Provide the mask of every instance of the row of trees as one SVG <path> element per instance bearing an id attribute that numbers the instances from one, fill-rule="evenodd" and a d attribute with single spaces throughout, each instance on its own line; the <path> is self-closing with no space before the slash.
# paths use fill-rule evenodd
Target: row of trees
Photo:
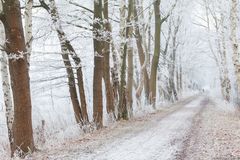
<path id="1" fill-rule="evenodd" d="M 67 3 L 89 14 L 91 18 L 90 26 L 86 27 L 68 22 L 68 24 L 82 30 L 91 31 L 92 35 L 94 54 L 92 58 L 94 62 L 93 83 L 93 122 L 90 122 L 88 110 L 92 104 L 87 104 L 87 99 L 84 80 L 84 72 L 82 64 L 81 54 L 77 52 L 64 27 L 62 17 L 56 4 L 55 0 L 43 0 L 33 3 L 33 0 L 26 0 L 22 8 L 18 0 L 1 0 L 0 17 L 5 34 L 5 39 L 3 45 L 1 45 L 2 55 L 1 67 L 3 88 L 6 111 L 7 124 L 12 155 L 16 153 L 20 156 L 25 156 L 27 153 L 35 151 L 35 147 L 33 138 L 32 115 L 32 107 L 29 74 L 29 66 L 31 63 L 32 43 L 34 39 L 33 34 L 33 9 L 42 9 L 47 14 L 58 39 L 61 50 L 61 61 L 65 68 L 67 77 L 67 84 L 76 122 L 81 127 L 91 124 L 93 124 L 97 130 L 103 127 L 103 111 L 105 106 L 109 117 L 113 120 L 127 120 L 133 116 L 134 101 L 138 106 L 150 104 L 154 108 L 156 108 L 156 102 L 161 98 L 172 102 L 176 101 L 186 85 L 184 82 L 183 55 L 179 50 L 184 43 L 180 39 L 180 32 L 185 29 L 181 8 L 184 1 L 179 2 L 177 1 L 168 2 L 169 6 L 163 9 L 161 0 L 155 0 L 148 3 L 146 8 L 146 3 L 142 0 L 118 0 L 119 12 L 117 20 L 112 17 L 111 6 L 111 0 L 95 0 L 91 2 L 92 8 L 87 8 L 79 3 L 72 1 L 66 1 Z M 115 38 L 113 32 L 117 27 L 121 43 L 115 43 Z M 22 19 L 21 12 L 25 13 Z M 106 98 L 106 104 L 104 104 L 104 98 Z M 233 19 L 233 24 L 237 21 Z M 233 31 L 234 36 L 237 31 Z"/>
<path id="2" fill-rule="evenodd" d="M 201 4 L 205 11 L 204 17 L 200 17 L 202 23 L 200 26 L 204 27 L 206 31 L 208 39 L 207 41 L 210 49 L 211 56 L 214 60 L 218 69 L 221 92 L 223 97 L 227 101 L 231 101 L 231 96 L 236 97 L 239 93 L 239 85 L 240 87 L 239 78 L 239 54 L 237 34 L 238 26 L 238 11 L 237 9 L 238 3 L 236 0 L 226 1 L 218 1 L 220 2 L 206 0 L 202 0 L 200 4 Z M 235 74 L 234 78 L 230 77 L 230 64 L 234 65 Z M 231 90 L 234 88 L 235 95 Z M 228 58 L 232 56 L 232 60 Z M 234 83 L 234 87 L 232 87 Z M 226 17 L 231 17 L 229 18 Z"/>

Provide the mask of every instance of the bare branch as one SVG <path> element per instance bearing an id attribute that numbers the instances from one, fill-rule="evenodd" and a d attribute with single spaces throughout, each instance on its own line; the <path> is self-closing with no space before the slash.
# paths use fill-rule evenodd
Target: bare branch
<path id="1" fill-rule="evenodd" d="M 91 12 L 89 13 L 94 13 L 92 10 L 79 4 L 75 2 L 69 1 L 69 4 L 71 4 L 81 8 L 85 10 Z"/>

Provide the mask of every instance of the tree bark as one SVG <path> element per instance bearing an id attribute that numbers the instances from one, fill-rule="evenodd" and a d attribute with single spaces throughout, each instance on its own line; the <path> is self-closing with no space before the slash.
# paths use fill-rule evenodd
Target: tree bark
<path id="1" fill-rule="evenodd" d="M 156 0 L 154 3 L 155 22 L 155 35 L 154 50 L 154 54 L 152 58 L 151 72 L 150 79 L 150 102 L 153 106 L 153 108 L 155 108 L 156 98 L 156 93 L 157 75 L 157 70 L 159 61 L 160 53 L 160 46 L 161 40 L 160 42 L 161 28 L 161 19 L 160 6 L 161 0 Z"/>
<path id="2" fill-rule="evenodd" d="M 168 70 L 169 71 L 170 66 L 168 61 L 167 63 L 167 59 L 169 48 L 169 44 L 171 39 L 172 31 L 172 21 L 169 21 L 168 27 L 169 25 L 168 31 L 168 35 L 166 39 L 164 51 L 162 55 L 163 55 L 163 64 Z M 163 95 L 166 100 L 171 101 L 172 95 L 172 91 L 171 89 L 169 79 L 170 79 L 169 75 L 168 77 L 164 76 L 163 78 L 165 79 L 165 84 L 166 82 L 165 86 L 167 87 L 161 89 L 160 91 Z M 169 53 L 171 54 L 170 51 Z"/>
<path id="3" fill-rule="evenodd" d="M 102 86 L 102 82 L 104 67 L 103 45 L 103 43 L 101 39 L 101 30 L 103 26 L 102 8 L 103 10 L 102 0 L 98 0 L 100 1 L 94 1 L 94 14 L 93 33 L 94 37 L 93 41 L 94 45 L 94 65 L 93 94 L 93 114 L 94 122 L 98 130 L 99 129 L 103 127 L 103 103 Z"/>
<path id="4" fill-rule="evenodd" d="M 129 117 L 132 117 L 133 115 L 133 96 L 132 98 L 133 92 L 133 29 L 134 31 L 133 25 L 130 25 L 129 23 L 129 30 L 128 47 L 127 55 L 128 63 L 127 61 L 128 66 L 127 81 L 127 109 L 129 113 Z M 131 7 L 129 12 L 131 12 L 130 21 L 134 21 L 133 16 L 132 17 L 134 8 L 133 5 L 135 4 L 129 4 L 129 7 Z M 133 1 L 129 1 L 129 3 L 133 3 L 134 0 Z"/>
<path id="5" fill-rule="evenodd" d="M 173 50 L 170 56 L 170 61 L 171 59 L 169 66 L 169 74 L 170 72 L 169 78 L 169 82 L 172 95 L 171 94 L 172 98 L 172 101 L 174 101 L 178 100 L 178 96 L 175 82 L 176 66 L 176 62 L 177 46 L 178 48 L 177 41 L 177 35 L 179 30 L 180 24 L 180 20 L 178 17 L 177 23 L 174 29 L 172 41 L 172 46 Z"/>
<path id="6" fill-rule="evenodd" d="M 25 27 L 24 25 L 25 31 L 25 38 L 27 53 L 28 62 L 30 65 L 30 54 L 32 51 L 32 43 L 33 39 L 32 30 L 32 14 L 33 0 L 26 0 L 25 3 L 25 10 L 24 14 L 25 20 Z"/>
<path id="7" fill-rule="evenodd" d="M 8 61 L 7 56 L 5 52 L 1 52 L 1 71 L 2 83 L 3 97 L 5 106 L 6 114 L 6 119 L 8 132 L 8 136 L 10 145 L 11 153 L 13 150 L 13 129 L 14 113 L 13 99 L 11 90 L 11 86 L 10 82 L 9 75 Z M 4 35 L 4 31 L 2 27 L 2 25 L 0 29 L 0 34 L 3 35 Z M 5 39 L 2 38 L 0 43 L 2 46 L 5 42 Z M 13 153 L 10 154 L 13 155 Z"/>
<path id="8" fill-rule="evenodd" d="M 222 58 L 223 72 L 222 70 L 223 74 L 223 78 L 224 80 L 222 84 L 223 92 L 224 99 L 229 102 L 230 102 L 231 94 L 230 96 L 231 92 L 231 85 L 229 77 L 229 73 L 227 65 L 227 60 L 226 45 L 224 36 L 223 34 L 222 40 L 223 50 L 222 54 L 223 52 Z"/>
<path id="9" fill-rule="evenodd" d="M 118 54 L 115 47 L 112 36 L 111 38 L 111 45 L 112 55 L 113 63 L 113 67 L 111 71 L 111 75 L 113 84 L 113 90 L 114 102 L 114 106 L 115 114 L 118 109 L 119 92 L 119 84 L 120 86 L 119 77 L 119 73 L 120 69 L 119 68 L 120 66 Z M 116 119 L 116 114 L 115 117 Z"/>
<path id="10" fill-rule="evenodd" d="M 6 39 L 9 41 L 6 44 L 6 52 L 9 57 L 9 67 L 12 85 L 14 109 L 13 137 L 13 148 L 12 152 L 18 151 L 17 152 L 19 156 L 23 156 L 27 153 L 34 151 L 34 145 L 32 125 L 32 108 L 30 90 L 30 83 L 29 76 L 28 63 L 26 53 L 27 52 L 25 42 L 21 16 L 20 3 L 18 0 L 10 0 L 3 2 L 3 14 L 2 21 L 4 25 L 5 29 Z"/>
<path id="11" fill-rule="evenodd" d="M 104 18 L 106 21 L 104 25 L 105 30 L 108 34 L 107 38 L 106 36 L 106 40 L 104 43 L 104 50 L 103 48 L 104 54 L 104 78 L 106 93 L 106 103 L 107 113 L 111 116 L 115 117 L 114 101 L 113 92 L 112 86 L 110 78 L 110 59 L 111 35 L 111 26 L 109 21 L 108 0 L 104 0 L 104 10 L 103 15 L 104 13 Z"/>
<path id="12" fill-rule="evenodd" d="M 127 120 L 129 119 L 129 115 L 127 105 L 126 82 L 126 73 L 127 61 L 126 63 L 128 48 L 128 43 L 126 42 L 125 41 L 124 48 L 122 56 L 121 72 L 120 83 L 120 93 L 119 106 L 119 110 L 118 119 L 122 119 Z M 127 20 L 126 33 L 125 31 L 126 38 L 125 36 L 126 41 L 128 41 L 130 37 L 130 29 L 132 24 L 131 23 L 131 17 L 133 13 L 133 0 L 129 0 L 128 9 L 128 15 Z"/>
<path id="13" fill-rule="evenodd" d="M 240 92 L 240 69 L 239 52 L 239 47 L 237 37 L 237 32 L 238 16 L 238 1 L 236 0 L 232 0 L 231 14 L 230 18 L 231 24 L 231 38 L 233 53 L 233 58 L 232 56 L 233 64 L 235 69 L 235 73 L 237 82 L 238 89 L 237 87 L 237 93 L 239 96 Z"/>
<path id="14" fill-rule="evenodd" d="M 74 57 L 75 54 L 73 48 L 70 43 L 70 41 L 68 41 L 66 36 L 62 28 L 59 15 L 55 2 L 55 0 L 49 0 L 50 4 L 50 14 L 54 25 L 57 32 L 58 38 L 60 42 L 62 54 L 61 54 L 66 70 L 68 77 L 68 83 L 71 101 L 73 106 L 74 113 L 77 124 L 78 123 L 82 125 L 87 121 L 88 121 L 88 118 L 83 118 L 83 111 L 80 105 L 77 93 L 75 78 L 73 68 L 70 60 L 69 55 L 73 56 L 75 61 L 79 61 L 76 65 L 79 67 L 77 70 L 77 75 L 80 73 L 78 73 L 80 66 L 80 59 Z M 80 75 L 81 76 L 82 76 L 81 72 Z M 80 85 L 82 84 L 77 84 Z"/>
<path id="15" fill-rule="evenodd" d="M 229 102 L 231 97 L 230 93 L 231 91 L 231 83 L 230 83 L 228 67 L 227 62 L 227 52 L 225 38 L 224 16 L 225 15 L 221 14 L 220 22 L 221 30 L 220 34 L 221 39 L 218 39 L 219 47 L 222 45 L 220 53 L 221 61 L 221 71 L 223 76 L 222 77 L 221 85 L 223 98 L 227 101 Z"/>
<path id="16" fill-rule="evenodd" d="M 179 60 L 179 68 L 180 66 L 179 71 L 179 78 L 180 88 L 181 93 L 183 89 L 183 73 L 182 60 L 182 55 L 180 55 Z"/>
<path id="17" fill-rule="evenodd" d="M 138 83 L 141 85 L 144 85 L 145 95 L 147 99 L 148 101 L 149 99 L 149 76 L 147 70 L 147 65 L 148 61 L 147 56 L 148 52 L 147 54 L 146 47 L 144 50 L 143 43 L 143 38 L 140 32 L 138 13 L 137 11 L 138 11 L 136 6 L 138 5 L 135 2 L 134 7 L 134 13 L 135 27 L 136 41 L 140 62 L 142 73 L 141 80 L 139 80 L 144 82 L 140 83 L 142 82 Z M 143 88 L 142 86 L 138 86 L 137 95 L 136 95 L 138 99 L 141 95 L 142 89 Z"/>

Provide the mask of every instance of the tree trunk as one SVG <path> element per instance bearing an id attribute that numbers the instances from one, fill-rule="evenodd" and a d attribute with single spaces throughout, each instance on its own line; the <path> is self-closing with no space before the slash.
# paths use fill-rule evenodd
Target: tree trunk
<path id="1" fill-rule="evenodd" d="M 237 87 L 238 85 L 237 92 L 238 96 L 240 93 L 240 68 L 239 53 L 239 49 L 237 37 L 237 32 L 238 16 L 238 11 L 237 9 L 238 5 L 238 1 L 236 0 L 232 0 L 231 17 L 230 15 L 231 25 L 231 37 L 233 52 L 233 58 L 232 56 L 233 64 L 235 69 L 235 73 L 237 81 Z"/>
<path id="2" fill-rule="evenodd" d="M 7 56 L 5 52 L 1 52 L 1 71 L 2 83 L 3 97 L 5 106 L 6 114 L 6 120 L 8 132 L 8 136 L 10 145 L 11 151 L 13 151 L 13 129 L 14 113 L 13 99 L 11 90 L 11 86 L 10 82 L 9 75 L 8 61 Z M 4 26 L 1 26 L 0 30 L 0 34 L 3 35 L 4 35 L 4 31 L 2 27 Z M 0 43 L 2 46 L 5 42 L 5 39 L 2 38 Z M 13 153 L 10 154 L 13 155 Z"/>
<path id="3" fill-rule="evenodd" d="M 147 56 L 148 58 L 147 53 L 148 55 L 146 48 L 144 50 L 143 43 L 143 38 L 140 32 L 139 21 L 138 16 L 139 18 L 137 7 L 136 8 L 137 4 L 136 2 L 134 5 L 134 13 L 135 27 L 136 41 L 138 52 L 139 57 L 140 61 L 141 69 L 142 70 L 141 79 L 139 85 L 144 85 L 145 95 L 148 101 L 149 99 L 149 76 L 147 70 L 147 65 L 148 61 Z M 140 98 L 143 86 L 138 86 L 137 94 L 137 98 Z"/>
<path id="4" fill-rule="evenodd" d="M 113 67 L 111 69 L 112 85 L 112 91 L 113 101 L 114 109 L 113 107 L 114 113 L 114 117 L 116 120 L 116 112 L 118 109 L 117 110 L 118 105 L 119 95 L 119 72 L 120 68 L 119 70 L 120 65 L 119 60 L 119 54 L 117 52 L 112 35 L 112 27 L 110 23 L 109 24 L 109 31 L 108 31 L 110 35 L 109 34 L 110 38 L 110 48 L 112 53 Z"/>
<path id="5" fill-rule="evenodd" d="M 120 83 L 120 91 L 119 108 L 118 119 L 121 119 L 128 120 L 129 116 L 127 105 L 126 83 L 126 71 L 127 61 L 126 63 L 128 48 L 128 44 L 126 41 L 124 45 L 124 50 L 122 56 L 121 72 Z M 131 17 L 133 13 L 133 0 L 129 0 L 128 9 L 128 15 L 127 19 L 126 34 L 125 32 L 126 38 L 124 38 L 128 41 L 130 37 L 131 22 Z"/>
<path id="6" fill-rule="evenodd" d="M 120 34 L 119 32 L 121 40 L 120 47 L 120 57 L 123 54 L 124 50 L 125 41 L 126 35 L 126 18 L 127 20 L 126 15 L 126 0 L 121 0 L 120 3 Z"/>
<path id="7" fill-rule="evenodd" d="M 172 21 L 169 21 L 168 27 L 169 25 L 168 31 L 168 35 L 166 39 L 165 46 L 163 54 L 163 64 L 168 70 L 169 74 L 170 76 L 170 74 L 169 70 L 170 66 L 169 62 L 167 62 L 167 58 L 169 49 L 169 44 L 171 39 L 172 31 Z M 172 97 L 172 91 L 170 85 L 171 84 L 169 80 L 170 78 L 171 77 L 167 77 L 163 75 L 165 80 L 164 80 L 166 84 L 165 83 L 166 88 L 162 88 L 161 92 L 166 100 L 170 101 Z"/>
<path id="8" fill-rule="evenodd" d="M 61 25 L 59 14 L 56 7 L 55 0 L 49 0 L 50 4 L 50 12 L 53 23 L 57 32 L 58 37 L 60 42 L 62 54 L 61 54 L 67 73 L 68 77 L 68 81 L 69 89 L 71 100 L 73 107 L 75 118 L 77 123 L 80 123 L 82 126 L 87 120 L 88 122 L 88 118 L 83 119 L 83 112 L 79 102 L 77 92 L 75 79 L 74 72 L 72 68 L 72 65 L 70 61 L 69 54 L 74 57 L 73 58 L 79 70 L 80 66 L 80 60 L 76 55 L 77 58 L 75 58 L 75 54 L 73 49 L 64 32 Z M 77 71 L 77 75 L 79 74 Z M 79 62 L 76 62 L 78 60 Z M 80 75 L 81 77 L 81 72 Z"/>
<path id="9" fill-rule="evenodd" d="M 227 52 L 225 38 L 224 16 L 225 15 L 221 14 L 221 24 L 220 22 L 221 30 L 221 41 L 219 38 L 219 43 L 222 43 L 222 52 L 220 52 L 221 54 L 221 58 L 222 70 L 223 78 L 222 87 L 223 91 L 222 91 L 224 99 L 229 102 L 230 101 L 231 83 L 230 83 L 228 67 L 227 62 Z"/>
<path id="10" fill-rule="evenodd" d="M 93 30 L 94 40 L 93 38 L 94 46 L 94 65 L 93 94 L 93 114 L 94 122 L 98 130 L 99 129 L 103 127 L 103 104 L 102 85 L 102 81 L 104 68 L 104 64 L 103 47 L 103 43 L 101 39 L 101 30 L 103 25 L 102 8 L 103 10 L 102 0 L 98 0 L 100 1 L 94 1 L 94 19 Z"/>
<path id="11" fill-rule="evenodd" d="M 108 35 L 104 43 L 104 63 L 104 78 L 106 93 L 106 103 L 107 113 L 113 118 L 115 113 L 114 104 L 114 100 L 112 86 L 110 78 L 110 53 L 111 39 L 111 35 Z M 106 21 L 104 25 L 105 31 L 109 33 L 107 34 L 111 34 L 111 26 L 109 20 L 108 13 L 109 15 L 108 6 L 108 0 L 104 0 L 104 18 Z"/>
<path id="12" fill-rule="evenodd" d="M 177 48 L 178 46 L 176 40 L 177 42 L 177 35 L 179 30 L 180 24 L 180 20 L 178 17 L 177 23 L 174 30 L 172 42 L 172 46 L 173 50 L 171 55 L 170 56 L 170 61 L 171 59 L 169 66 L 170 74 L 169 78 L 170 88 L 172 91 L 171 90 L 172 96 L 171 94 L 172 98 L 172 102 L 173 101 L 179 100 L 178 99 L 177 91 L 175 83 L 176 65 L 176 60 Z"/>
<path id="13" fill-rule="evenodd" d="M 28 63 L 26 54 L 27 50 L 26 49 L 23 29 L 22 22 L 20 6 L 20 2 L 17 0 L 8 0 L 3 3 L 3 15 L 4 15 L 1 19 L 4 25 L 5 29 L 6 39 L 9 41 L 6 44 L 6 51 L 9 57 L 9 67 L 12 85 L 13 98 L 14 102 L 14 112 L 13 135 L 13 152 L 18 151 L 18 156 L 23 156 L 27 153 L 34 151 L 34 146 L 32 126 L 32 110 L 30 90 L 30 83 L 29 76 Z"/>
<path id="14" fill-rule="evenodd" d="M 150 66 L 150 55 L 152 50 L 151 47 L 152 42 L 151 44 L 152 38 L 152 25 L 151 27 L 152 17 L 153 13 L 152 8 L 150 4 L 151 3 L 153 2 L 149 1 L 150 9 L 149 7 L 148 18 L 148 49 L 147 47 L 148 51 L 148 60 L 147 64 L 148 62 Z M 149 85 L 149 82 L 148 83 Z"/>
<path id="15" fill-rule="evenodd" d="M 131 25 L 129 29 L 128 49 L 127 53 L 128 57 L 127 55 L 128 63 L 128 71 L 127 76 L 128 74 L 127 78 L 128 76 L 127 83 L 127 108 L 129 112 L 129 117 L 132 117 L 133 115 L 133 96 L 132 98 L 133 90 L 133 26 Z M 134 9 L 133 6 L 133 4 L 130 4 L 129 7 L 133 7 L 129 9 L 133 10 Z M 130 21 L 132 21 L 134 20 L 131 15 Z M 129 1 L 129 3 L 133 3 L 133 1 Z M 133 11 L 129 11 L 131 12 Z"/>
<path id="16" fill-rule="evenodd" d="M 111 71 L 111 75 L 112 79 L 113 87 L 114 105 L 114 106 L 115 114 L 118 109 L 119 92 L 119 83 L 120 85 L 119 78 L 119 69 L 120 71 L 119 66 L 119 59 L 118 54 L 115 47 L 112 37 L 111 38 L 111 45 L 112 55 L 113 63 L 113 67 Z M 116 114 L 115 117 L 116 119 Z"/>
<path id="17" fill-rule="evenodd" d="M 30 65 L 30 54 L 32 51 L 32 43 L 33 39 L 32 30 L 32 14 L 33 0 L 26 0 L 25 3 L 25 10 L 24 14 L 25 20 L 25 27 L 24 25 L 25 31 L 25 38 L 27 53 L 28 62 Z"/>
<path id="18" fill-rule="evenodd" d="M 183 73 L 182 60 L 182 55 L 180 55 L 179 60 L 179 68 L 180 66 L 179 73 L 180 71 L 179 76 L 180 90 L 182 93 L 183 87 Z"/>
<path id="19" fill-rule="evenodd" d="M 155 35 L 154 50 L 154 54 L 152 58 L 151 74 L 150 77 L 150 102 L 153 106 L 155 109 L 156 97 L 156 93 L 157 75 L 157 70 L 159 61 L 160 53 L 160 45 L 161 27 L 161 20 L 160 5 L 161 1 L 160 0 L 156 0 L 154 3 L 155 22 Z"/>

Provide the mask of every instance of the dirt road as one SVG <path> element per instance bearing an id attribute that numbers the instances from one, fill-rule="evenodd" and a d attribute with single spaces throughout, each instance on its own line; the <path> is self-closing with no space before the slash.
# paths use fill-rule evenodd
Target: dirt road
<path id="1" fill-rule="evenodd" d="M 213 151 L 214 146 L 216 142 L 214 141 L 215 137 L 212 134 L 218 131 L 219 126 L 215 126 L 215 132 L 212 125 L 218 118 L 218 114 L 215 110 L 214 103 L 209 99 L 203 96 L 196 97 L 193 97 L 169 107 L 147 116 L 143 118 L 139 118 L 126 122 L 120 122 L 114 126 L 88 135 L 76 141 L 68 142 L 59 147 L 50 150 L 46 150 L 36 154 L 31 158 L 36 159 L 82 160 L 173 160 L 177 159 L 181 160 L 186 159 L 191 159 L 195 160 L 221 158 L 225 158 L 230 155 L 219 155 L 213 154 L 216 149 Z M 234 137 L 239 141 L 239 132 L 240 134 L 239 124 L 238 129 L 238 137 Z M 238 154 L 234 155 L 231 155 L 231 157 L 237 158 Z M 211 113 L 215 117 L 211 120 Z M 230 151 L 234 151 L 234 147 L 228 150 Z M 236 147 L 236 153 L 239 151 Z M 209 153 L 205 150 L 209 149 Z"/>

